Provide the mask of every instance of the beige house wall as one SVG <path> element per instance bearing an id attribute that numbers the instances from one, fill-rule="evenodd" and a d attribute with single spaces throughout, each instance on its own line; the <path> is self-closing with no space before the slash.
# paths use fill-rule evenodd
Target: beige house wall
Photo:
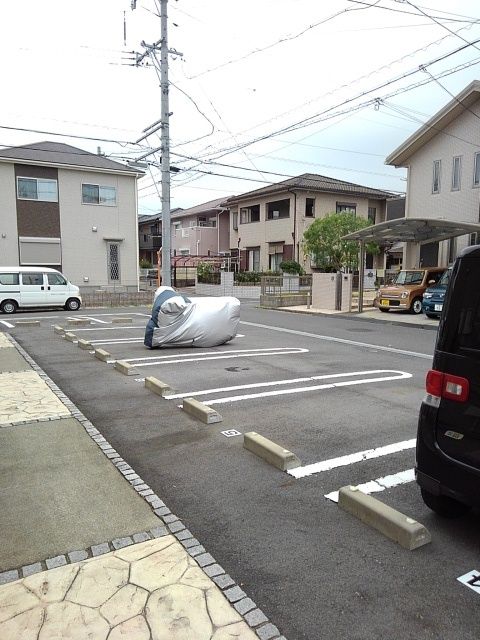
<path id="1" fill-rule="evenodd" d="M 385 220 L 386 201 L 370 200 L 366 197 L 357 197 L 346 194 L 333 194 L 303 191 L 296 191 L 296 199 L 294 193 L 284 191 L 255 199 L 246 200 L 232 206 L 230 210 L 230 249 L 244 249 L 260 246 L 260 270 L 268 270 L 268 243 L 283 242 L 288 245 L 292 243 L 295 236 L 295 257 L 307 272 L 311 271 L 309 259 L 304 254 L 302 244 L 304 233 L 315 219 L 321 218 L 336 211 L 337 203 L 350 203 L 356 205 L 357 216 L 367 219 L 369 206 L 377 207 L 377 220 L 381 221 Z M 268 203 L 289 198 L 290 204 L 290 217 L 271 220 L 266 220 Z M 240 209 L 259 204 L 260 206 L 260 222 L 240 224 Z M 307 198 L 315 199 L 314 217 L 305 216 Z M 238 230 L 232 228 L 236 212 L 238 221 Z"/>
<path id="2" fill-rule="evenodd" d="M 0 191 L 1 197 L 0 208 L 1 212 L 0 217 L 0 266 L 19 266 L 18 234 L 17 227 L 16 199 L 15 182 L 14 165 L 9 163 L 0 163 Z"/>
<path id="3" fill-rule="evenodd" d="M 60 218 L 62 245 L 62 267 L 64 272 L 72 282 L 80 286 L 97 288 L 112 286 L 108 279 L 107 256 L 107 239 L 118 240 L 120 245 L 120 280 L 119 285 L 138 288 L 137 212 L 136 205 L 136 177 L 90 171 L 76 171 L 58 168 L 58 175 Z M 117 206 L 82 204 L 82 183 L 97 184 L 103 186 L 113 186 L 117 188 Z"/>
<path id="4" fill-rule="evenodd" d="M 478 134 L 478 118 L 473 116 L 469 111 L 465 111 L 409 158 L 408 165 L 408 184 L 406 206 L 406 217 L 414 217 L 451 220 L 459 222 L 479 223 L 480 187 L 473 187 L 474 165 L 474 153 L 480 151 L 480 140 Z M 461 157 L 460 190 L 452 191 L 452 173 L 453 159 L 456 155 Z M 433 163 L 436 159 L 441 161 L 440 193 L 432 194 L 433 170 Z M 412 245 L 406 250 L 405 267 L 418 266 L 419 246 Z M 439 248 L 439 265 L 448 265 L 448 241 L 443 241 Z M 463 236 L 456 239 L 456 254 L 468 244 L 468 236 Z M 470 109 L 480 117 L 480 100 L 468 109 Z"/>

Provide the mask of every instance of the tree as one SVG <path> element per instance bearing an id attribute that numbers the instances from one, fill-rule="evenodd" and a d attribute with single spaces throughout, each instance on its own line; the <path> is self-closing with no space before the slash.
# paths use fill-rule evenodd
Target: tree
<path id="1" fill-rule="evenodd" d="M 316 267 L 328 272 L 333 272 L 348 269 L 354 270 L 358 268 L 358 259 L 359 247 L 357 242 L 341 240 L 343 236 L 371 225 L 367 219 L 358 217 L 352 212 L 330 213 L 324 218 L 316 219 L 304 233 L 304 252 L 311 255 Z M 367 243 L 366 252 L 373 254 L 379 254 L 379 246 L 375 243 Z"/>

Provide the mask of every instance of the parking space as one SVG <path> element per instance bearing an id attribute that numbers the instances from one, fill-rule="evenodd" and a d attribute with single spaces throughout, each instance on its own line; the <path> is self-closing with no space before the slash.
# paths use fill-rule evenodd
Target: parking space
<path id="1" fill-rule="evenodd" d="M 412 439 L 412 417 L 416 413 L 423 391 L 423 382 L 430 355 L 392 348 L 387 351 L 356 340 L 330 340 L 287 332 L 273 331 L 268 327 L 245 324 L 244 334 L 225 345 L 209 349 L 177 348 L 147 350 L 143 344 L 143 323 L 137 322 L 132 326 L 93 324 L 94 315 L 92 325 L 71 329 L 76 336 L 91 343 L 92 349 L 101 347 L 110 354 L 105 363 L 98 361 L 98 375 L 105 376 L 105 368 L 112 370 L 115 361 L 121 360 L 135 368 L 135 374 L 127 381 L 132 394 L 136 394 L 135 386 L 142 386 L 146 376 L 152 376 L 168 384 L 173 391 L 162 399 L 151 398 L 159 412 L 166 403 L 172 403 L 178 410 L 184 398 L 192 397 L 218 410 L 227 426 L 235 428 L 242 433 L 255 430 L 297 454 L 306 466 L 323 460 L 326 448 L 335 455 L 344 451 L 346 447 L 371 449 L 391 445 L 390 428 L 381 428 L 373 435 L 369 429 L 372 419 L 383 413 L 397 425 L 397 433 Z M 361 369 L 352 364 L 352 349 L 361 357 Z M 389 369 L 383 364 L 387 352 Z M 89 358 L 88 352 L 75 357 Z M 356 422 L 354 433 L 348 426 Z M 118 372 L 110 371 L 108 375 L 118 376 Z M 70 343 L 69 349 L 75 350 L 75 343 Z"/>
<path id="2" fill-rule="evenodd" d="M 50 326 L 57 322 L 68 328 L 68 315 L 43 322 L 40 327 L 11 329 L 13 334 L 134 468 L 183 520 L 201 541 L 283 629 L 289 638 L 318 638 L 318 628 L 311 610 L 322 611 L 322 637 L 350 638 L 353 624 L 358 639 L 390 637 L 392 626 L 408 625 L 407 638 L 474 638 L 471 606 L 476 594 L 456 580 L 476 567 L 475 516 L 456 527 L 433 516 L 422 502 L 412 475 L 418 408 L 424 393 L 424 376 L 430 366 L 434 334 L 404 327 L 373 330 L 371 325 L 350 321 L 307 318 L 242 308 L 241 337 L 214 349 L 184 348 L 149 350 L 142 345 L 147 311 L 130 312 L 134 322 L 117 326 L 112 318 L 128 316 L 126 310 L 90 314 L 91 325 L 70 329 L 79 337 L 112 354 L 106 363 L 55 335 Z M 354 484 L 431 528 L 433 544 L 409 554 L 337 507 L 335 500 L 339 487 Z M 253 430 L 297 454 L 302 466 L 282 473 L 242 448 L 242 434 Z M 186 414 L 178 406 L 190 395 L 219 411 L 223 422 L 205 426 Z M 163 399 L 144 388 L 143 377 L 152 375 L 169 384 L 173 391 Z M 122 376 L 113 366 L 115 360 L 125 360 L 135 366 L 135 376 Z M 456 605 L 441 608 L 439 595 Z M 221 432 L 234 430 L 240 434 L 227 437 Z M 441 588 L 431 588 L 435 580 L 441 581 Z"/>

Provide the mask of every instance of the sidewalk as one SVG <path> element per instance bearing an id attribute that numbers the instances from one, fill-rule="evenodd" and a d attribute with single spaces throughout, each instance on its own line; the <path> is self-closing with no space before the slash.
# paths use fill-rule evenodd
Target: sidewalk
<path id="1" fill-rule="evenodd" d="M 10 336 L 0 332 L 0 500 L 2 507 L 0 528 L 0 640 L 129 640 L 285 640 L 278 630 L 153 491 L 118 454 L 99 432 Z"/>
<path id="2" fill-rule="evenodd" d="M 300 313 L 317 315 L 338 316 L 349 319 L 372 322 L 379 322 L 411 327 L 419 327 L 426 329 L 437 330 L 440 322 L 436 319 L 427 318 L 424 314 L 413 315 L 403 311 L 391 311 L 388 313 L 382 313 L 377 308 L 367 307 L 363 312 L 359 313 L 355 311 L 350 312 L 321 309 L 312 307 L 308 308 L 305 304 L 300 306 L 284 307 L 277 308 L 274 310 L 295 313 Z"/>

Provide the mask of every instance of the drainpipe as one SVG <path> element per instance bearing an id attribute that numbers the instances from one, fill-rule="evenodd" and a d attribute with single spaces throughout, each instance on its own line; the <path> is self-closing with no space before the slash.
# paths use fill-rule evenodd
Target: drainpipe
<path id="1" fill-rule="evenodd" d="M 298 255 L 296 239 L 296 225 L 297 203 L 297 196 L 296 192 L 291 190 L 292 189 L 288 189 L 286 190 L 294 195 L 293 227 L 293 231 L 292 236 L 294 249 L 293 254 L 293 259 L 298 262 Z"/>

